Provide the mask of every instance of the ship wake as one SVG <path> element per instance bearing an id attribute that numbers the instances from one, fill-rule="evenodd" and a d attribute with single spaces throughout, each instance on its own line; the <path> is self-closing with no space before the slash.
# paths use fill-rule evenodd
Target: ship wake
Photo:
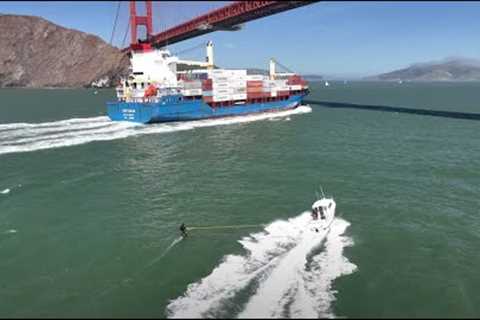
<path id="1" fill-rule="evenodd" d="M 310 216 L 307 211 L 287 221 L 282 220 L 276 221 L 267 226 L 263 232 L 253 234 L 239 241 L 246 251 L 246 255 L 227 255 L 223 260 L 209 275 L 197 282 L 189 285 L 184 295 L 171 301 L 165 310 L 169 318 L 192 318 L 209 317 L 218 318 L 235 316 L 241 318 L 304 318 L 335 317 L 330 307 L 335 298 L 335 292 L 332 288 L 333 281 L 340 276 L 350 274 L 358 268 L 343 256 L 343 248 L 353 245 L 353 240 L 343 234 L 350 223 L 340 218 L 335 218 L 329 230 L 318 233 L 306 232 Z"/>
<path id="2" fill-rule="evenodd" d="M 225 118 L 180 122 L 143 125 L 129 122 L 111 122 L 108 117 L 77 118 L 52 122 L 38 123 L 20 123 L 0 124 L 0 154 L 35 151 L 83 144 L 95 141 L 103 141 L 120 139 L 132 136 L 189 130 L 197 128 L 249 122 L 270 119 L 311 112 L 311 108 L 307 106 L 301 106 L 296 109 L 276 112 Z"/>

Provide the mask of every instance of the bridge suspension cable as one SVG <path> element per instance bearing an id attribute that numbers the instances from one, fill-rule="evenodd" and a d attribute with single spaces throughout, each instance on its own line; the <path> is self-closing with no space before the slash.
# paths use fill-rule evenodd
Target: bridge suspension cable
<path id="1" fill-rule="evenodd" d="M 116 12 L 116 14 L 113 27 L 111 36 L 109 44 L 112 45 L 116 27 L 119 14 L 120 8 L 122 2 L 120 1 L 118 1 Z M 122 45 L 123 47 L 123 44 Z"/>
<path id="2" fill-rule="evenodd" d="M 185 49 L 174 53 L 173 55 L 178 56 L 181 54 L 188 52 L 190 52 L 201 48 L 206 46 L 207 42 L 203 42 L 193 47 L 187 48 Z"/>
<path id="3" fill-rule="evenodd" d="M 126 36 L 127 37 L 130 26 L 130 21 L 129 19 L 127 26 L 122 42 L 121 48 L 123 48 L 126 40 Z"/>

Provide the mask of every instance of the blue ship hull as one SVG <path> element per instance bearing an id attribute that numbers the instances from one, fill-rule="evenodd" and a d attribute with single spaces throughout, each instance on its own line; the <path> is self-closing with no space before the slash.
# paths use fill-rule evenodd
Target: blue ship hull
<path id="1" fill-rule="evenodd" d="M 129 121 L 143 123 L 152 123 L 178 121 L 186 121 L 222 117 L 242 115 L 272 111 L 280 111 L 295 108 L 300 105 L 305 94 L 297 94 L 289 97 L 288 99 L 268 102 L 239 104 L 237 105 L 217 107 L 213 108 L 206 103 L 202 99 L 190 100 L 183 100 L 181 95 L 172 95 L 162 97 L 159 102 L 151 103 L 115 102 L 107 102 L 108 115 L 112 121 Z"/>

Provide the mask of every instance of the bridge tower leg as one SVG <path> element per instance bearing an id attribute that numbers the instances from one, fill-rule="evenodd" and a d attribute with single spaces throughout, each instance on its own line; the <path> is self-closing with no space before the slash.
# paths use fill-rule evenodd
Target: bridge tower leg
<path id="1" fill-rule="evenodd" d="M 151 0 L 145 1 L 146 11 L 146 16 L 137 16 L 136 11 L 136 1 L 130 1 L 130 15 L 131 37 L 131 44 L 133 45 L 138 44 L 138 26 L 146 26 L 147 39 L 148 41 L 153 33 L 152 14 L 152 4 Z"/>

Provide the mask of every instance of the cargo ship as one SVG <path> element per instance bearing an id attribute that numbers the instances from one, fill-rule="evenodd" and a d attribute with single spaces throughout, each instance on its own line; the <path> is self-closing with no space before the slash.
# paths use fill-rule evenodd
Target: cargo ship
<path id="1" fill-rule="evenodd" d="M 237 116 L 257 113 L 281 111 L 298 107 L 302 103 L 302 99 L 309 93 L 307 82 L 300 75 L 290 72 L 277 73 L 275 70 L 277 62 L 271 58 L 268 75 L 256 74 L 248 74 L 246 69 L 220 69 L 215 67 L 213 61 L 213 44 L 210 40 L 206 45 L 206 62 L 182 60 L 171 54 L 169 50 L 153 48 L 148 43 L 144 43 L 135 50 L 130 53 L 130 73 L 127 78 L 121 80 L 116 89 L 117 101 L 107 103 L 107 114 L 112 121 L 129 121 L 141 123 L 151 123 L 195 120 L 212 118 Z M 189 66 L 188 70 L 177 70 L 178 65 Z"/>

